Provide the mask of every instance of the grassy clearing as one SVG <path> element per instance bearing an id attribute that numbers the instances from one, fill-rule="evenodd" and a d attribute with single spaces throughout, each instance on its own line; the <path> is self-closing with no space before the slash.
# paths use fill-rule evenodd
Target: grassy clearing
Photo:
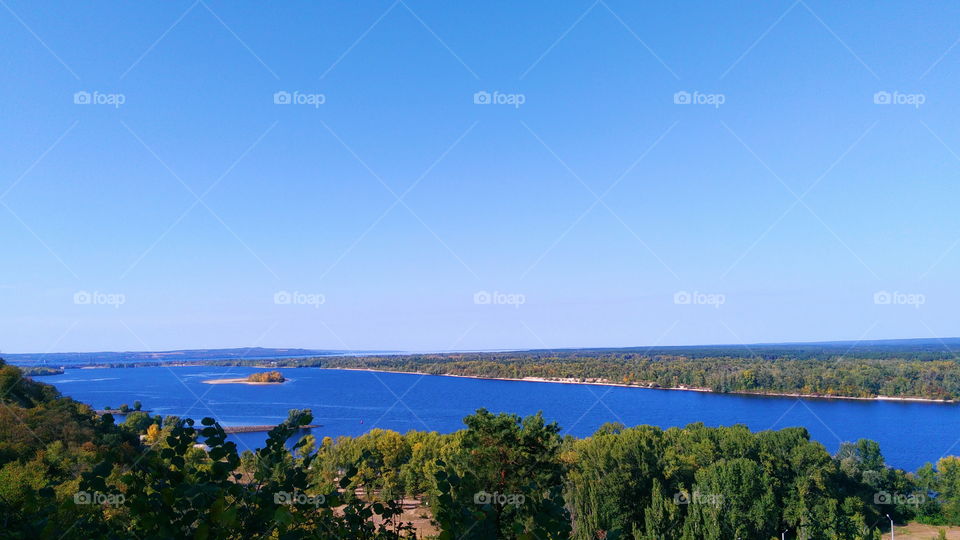
<path id="1" fill-rule="evenodd" d="M 960 540 L 960 527 L 936 526 L 925 525 L 917 523 L 911 523 L 906 526 L 895 528 L 895 540 L 937 540 L 939 529 L 944 529 L 947 534 L 947 538 L 951 540 Z M 889 531 L 882 536 L 883 539 L 891 539 Z"/>

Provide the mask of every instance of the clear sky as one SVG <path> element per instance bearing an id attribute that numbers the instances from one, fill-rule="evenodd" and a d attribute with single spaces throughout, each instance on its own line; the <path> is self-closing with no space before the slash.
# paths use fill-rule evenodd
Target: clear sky
<path id="1" fill-rule="evenodd" d="M 846 3 L 815 0 L 738 3 L 587 1 L 557 2 L 312 1 L 268 2 L 207 0 L 60 2 L 1 0 L 0 10 L 0 352 L 143 350 L 248 346 L 420 350 L 692 344 L 957 336 L 960 256 L 960 122 L 956 122 L 960 69 L 960 6 L 953 2 Z"/>

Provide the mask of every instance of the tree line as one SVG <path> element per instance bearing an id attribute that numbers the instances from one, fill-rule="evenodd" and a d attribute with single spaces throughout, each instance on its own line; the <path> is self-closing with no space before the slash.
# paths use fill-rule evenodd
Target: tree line
<path id="1" fill-rule="evenodd" d="M 920 359 L 912 357 L 787 356 L 771 358 L 759 355 L 705 356 L 650 355 L 630 352 L 587 352 L 553 353 L 546 351 L 527 352 L 339 357 L 280 360 L 275 365 L 295 367 L 356 368 L 427 373 L 435 375 L 451 375 L 519 379 L 527 377 L 586 382 L 606 382 L 654 388 L 698 388 L 721 392 L 794 394 L 822 396 L 871 398 L 878 396 L 948 400 L 960 400 L 960 363 L 953 359 Z"/>

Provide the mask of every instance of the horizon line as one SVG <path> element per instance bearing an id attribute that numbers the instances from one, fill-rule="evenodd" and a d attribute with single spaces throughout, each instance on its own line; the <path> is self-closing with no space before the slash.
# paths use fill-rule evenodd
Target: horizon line
<path id="1" fill-rule="evenodd" d="M 941 342 L 945 348 L 949 349 L 944 342 L 948 340 L 958 340 L 960 337 L 912 337 L 906 338 L 857 339 L 737 343 L 716 343 L 698 344 L 601 346 L 532 347 L 475 349 L 451 349 L 439 350 L 435 349 L 415 350 L 389 349 L 345 349 L 323 348 L 249 346 L 150 350 L 116 350 L 82 351 L 0 353 L 0 358 L 7 356 L 95 355 L 100 354 L 151 354 L 184 353 L 204 351 L 238 351 L 242 350 L 299 351 L 307 353 L 332 353 L 348 355 L 352 353 L 401 355 L 475 353 L 551 351 L 604 350 L 690 348 L 733 347 L 749 348 L 754 347 L 850 344 L 854 347 L 859 344 L 874 344 L 886 342 L 923 341 Z"/>

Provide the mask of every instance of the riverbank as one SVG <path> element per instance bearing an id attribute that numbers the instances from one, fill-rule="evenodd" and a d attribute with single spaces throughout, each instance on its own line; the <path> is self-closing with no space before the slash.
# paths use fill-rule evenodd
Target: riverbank
<path id="1" fill-rule="evenodd" d="M 110 414 L 113 415 L 128 415 L 135 412 L 149 413 L 154 411 L 145 409 L 129 409 L 125 411 L 118 409 L 98 409 L 93 411 L 98 415 Z"/>
<path id="2" fill-rule="evenodd" d="M 268 432 L 274 429 L 277 425 L 242 425 L 240 426 L 221 426 L 226 434 L 249 433 Z M 299 430 L 304 430 L 322 427 L 320 424 L 308 424 L 296 428 Z"/>
<path id="3" fill-rule="evenodd" d="M 640 384 L 617 383 L 598 378 L 589 379 L 567 378 L 528 377 L 518 378 L 490 377 L 471 375 L 445 374 L 435 374 L 422 372 L 400 371 L 364 368 L 352 368 L 332 367 L 318 369 L 335 369 L 349 371 L 363 371 L 385 373 L 395 373 L 417 375 L 425 375 L 486 380 L 564 384 L 607 386 L 656 390 L 671 390 L 747 396 L 770 397 L 786 397 L 816 399 L 878 401 L 912 402 L 946 404 L 956 404 L 954 400 L 914 397 L 882 396 L 865 397 L 817 394 L 762 392 L 746 392 L 742 391 L 718 392 L 710 388 L 681 386 L 673 387 L 668 387 Z"/>

